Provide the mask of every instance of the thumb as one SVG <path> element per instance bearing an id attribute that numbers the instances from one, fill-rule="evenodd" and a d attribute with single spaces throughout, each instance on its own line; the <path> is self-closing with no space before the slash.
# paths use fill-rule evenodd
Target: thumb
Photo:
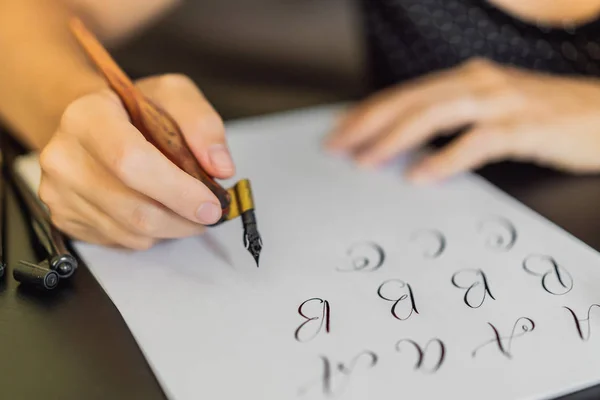
<path id="1" fill-rule="evenodd" d="M 202 166 L 210 175 L 223 179 L 232 177 L 235 172 L 235 167 L 226 142 L 224 125 L 222 119 L 203 95 L 191 79 L 183 75 L 173 74 L 142 79 L 136 82 L 137 87 L 151 100 L 155 102 L 171 115 L 179 126 L 192 152 Z"/>

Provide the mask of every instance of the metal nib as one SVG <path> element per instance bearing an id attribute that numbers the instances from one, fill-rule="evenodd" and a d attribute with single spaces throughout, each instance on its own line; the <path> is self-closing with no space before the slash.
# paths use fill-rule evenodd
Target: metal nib
<path id="1" fill-rule="evenodd" d="M 251 254 L 256 262 L 257 268 L 259 267 L 259 259 L 262 248 L 262 240 L 257 228 L 256 218 L 253 209 L 245 211 L 242 215 L 242 220 L 244 231 L 244 244 L 246 248 Z"/>
<path id="2" fill-rule="evenodd" d="M 259 268 L 259 260 L 260 254 L 253 254 L 253 257 L 255 260 L 257 268 Z"/>
<path id="3" fill-rule="evenodd" d="M 256 263 L 257 267 L 259 267 L 259 261 L 260 255 L 262 248 L 262 241 L 260 236 L 256 228 L 256 225 L 247 226 L 244 232 L 244 241 L 246 249 L 248 250 L 253 257 Z"/>

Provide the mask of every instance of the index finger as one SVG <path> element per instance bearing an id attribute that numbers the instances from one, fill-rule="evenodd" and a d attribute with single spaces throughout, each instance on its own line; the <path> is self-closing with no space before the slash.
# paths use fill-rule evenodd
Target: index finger
<path id="1" fill-rule="evenodd" d="M 442 180 L 463 172 L 481 167 L 485 164 L 510 156 L 513 145 L 504 127 L 497 125 L 482 125 L 474 128 L 457 138 L 441 150 L 412 167 L 407 174 L 409 179 L 417 183 L 426 183 Z"/>
<path id="2" fill-rule="evenodd" d="M 327 145 L 334 149 L 345 150 L 355 147 L 366 139 L 388 127 L 404 113 L 414 106 L 419 105 L 432 98 L 439 98 L 440 93 L 462 93 L 467 88 L 454 78 L 460 75 L 459 71 L 449 70 L 441 72 L 433 73 L 410 82 L 382 90 L 356 105 L 342 118 L 337 128 L 331 135 Z"/>
<path id="3" fill-rule="evenodd" d="M 339 126 L 331 135 L 327 144 L 330 149 L 342 151 L 351 151 L 355 150 L 373 138 L 382 134 L 392 127 L 396 121 L 402 120 L 411 109 L 422 107 L 445 100 L 463 97 L 469 97 L 478 92 L 478 88 L 487 84 L 485 77 L 482 73 L 493 72 L 495 68 L 487 62 L 480 60 L 474 60 L 451 69 L 433 73 L 395 87 L 391 87 L 380 92 L 360 103 L 343 118 Z M 477 74 L 483 75 L 478 78 Z"/>
<path id="4" fill-rule="evenodd" d="M 226 142 L 224 125 L 220 116 L 200 91 L 190 79 L 181 75 L 171 74 L 166 76 L 148 78 L 137 81 L 136 85 L 141 89 L 143 93 L 162 107 L 172 116 L 179 126 L 191 151 L 210 175 L 223 179 L 232 177 L 235 172 L 235 167 Z"/>

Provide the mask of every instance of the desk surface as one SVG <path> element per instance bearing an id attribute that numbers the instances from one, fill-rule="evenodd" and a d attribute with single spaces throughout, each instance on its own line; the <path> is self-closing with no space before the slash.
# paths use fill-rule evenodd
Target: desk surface
<path id="1" fill-rule="evenodd" d="M 0 286 L 0 398 L 24 400 L 45 398 L 49 399 L 74 400 L 166 399 L 137 345 L 119 313 L 86 268 L 79 268 L 73 284 L 54 294 L 44 296 L 22 288 L 8 275 Z M 600 251 L 600 177 L 570 177 L 533 167 L 513 164 L 502 164 L 482 169 L 481 174 L 505 191 L 596 249 Z M 7 233 L 7 252 L 9 266 L 19 259 L 30 259 L 33 253 L 28 241 L 25 220 L 13 195 L 9 190 L 7 201 L 8 226 Z M 563 398 L 570 400 L 600 399 L 600 386 Z"/>
<path id="2" fill-rule="evenodd" d="M 29 243 L 26 221 L 12 192 L 7 192 L 7 213 L 6 248 L 9 273 L 0 284 L 0 398 L 13 400 L 46 399 L 77 400 L 119 400 L 124 399 L 165 400 L 166 398 L 120 314 L 90 273 L 86 268 L 79 268 L 72 284 L 51 294 L 43 295 L 36 291 L 24 289 L 12 277 L 11 266 L 19 259 L 35 260 L 34 253 Z"/>

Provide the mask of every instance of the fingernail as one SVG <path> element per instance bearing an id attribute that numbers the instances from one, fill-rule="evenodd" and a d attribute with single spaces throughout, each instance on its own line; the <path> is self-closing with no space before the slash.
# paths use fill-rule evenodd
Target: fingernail
<path id="1" fill-rule="evenodd" d="M 375 159 L 367 155 L 359 155 L 354 158 L 355 163 L 360 166 L 363 167 L 370 167 L 375 166 L 376 162 L 375 163 Z"/>
<path id="2" fill-rule="evenodd" d="M 228 150 L 225 145 L 221 144 L 212 145 L 209 149 L 209 154 L 210 160 L 213 166 L 217 169 L 223 172 L 230 172 L 234 170 L 234 165 L 232 159 Z"/>
<path id="3" fill-rule="evenodd" d="M 221 209 L 219 205 L 212 203 L 208 202 L 203 204 L 197 209 L 196 216 L 199 222 L 206 225 L 216 223 L 220 219 L 221 215 Z"/>
<path id="4" fill-rule="evenodd" d="M 325 140 L 325 146 L 330 150 L 340 151 L 343 150 L 343 139 L 344 133 L 342 127 L 337 127 L 333 129 Z"/>
<path id="5" fill-rule="evenodd" d="M 434 180 L 435 176 L 431 173 L 423 169 L 418 169 L 420 170 L 415 170 L 408 173 L 408 179 L 412 182 L 416 184 L 426 184 Z"/>
<path id="6" fill-rule="evenodd" d="M 331 132 L 324 140 L 324 143 L 326 147 L 331 148 L 336 147 L 336 146 L 338 143 L 338 137 L 335 132 Z"/>
<path id="7" fill-rule="evenodd" d="M 341 148 L 334 143 L 326 143 L 324 147 L 326 152 L 327 151 L 329 154 L 336 155 L 341 155 L 345 153 L 342 148 Z"/>

